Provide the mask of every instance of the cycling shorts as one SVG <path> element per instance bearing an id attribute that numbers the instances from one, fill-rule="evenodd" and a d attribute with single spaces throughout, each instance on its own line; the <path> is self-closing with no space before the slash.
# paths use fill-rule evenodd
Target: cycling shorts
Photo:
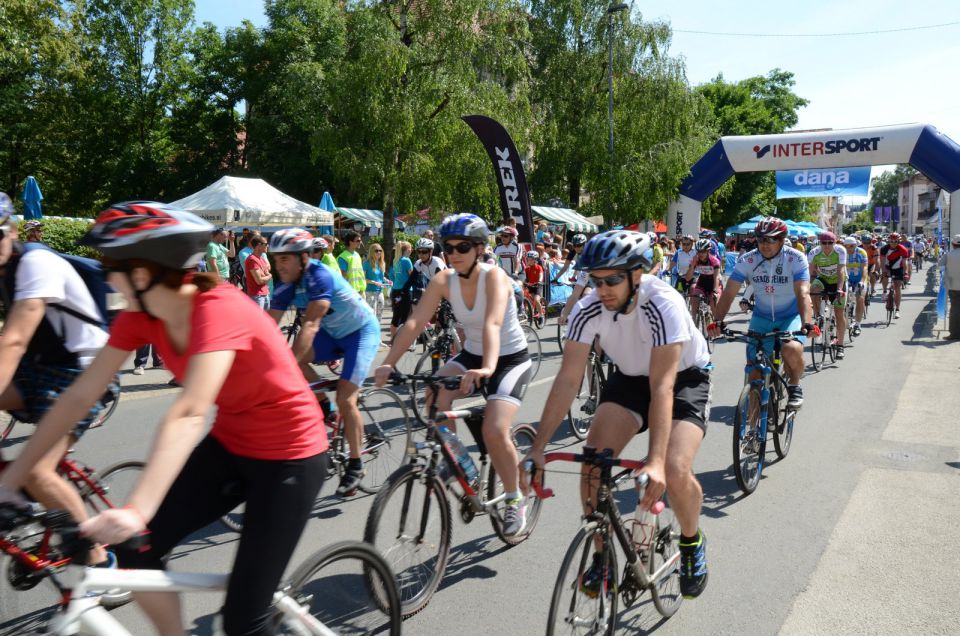
<path id="1" fill-rule="evenodd" d="M 370 314 L 370 318 L 358 330 L 342 338 L 336 339 L 321 328 L 314 339 L 313 346 L 314 353 L 313 357 L 314 363 L 322 363 L 343 358 L 343 366 L 341 374 L 341 378 L 350 382 L 359 387 L 367 377 L 371 368 L 380 345 L 380 328 L 376 317 Z"/>
<path id="2" fill-rule="evenodd" d="M 397 290 L 390 293 L 392 315 L 391 320 L 391 325 L 395 327 L 399 327 L 405 323 L 409 316 L 411 303 L 403 291 Z"/>
<path id="3" fill-rule="evenodd" d="M 815 278 L 811 283 L 810 287 L 811 293 L 821 292 L 834 307 L 844 308 L 846 304 L 846 297 L 838 294 L 838 283 L 833 283 L 827 282 L 820 278 Z"/>
<path id="4" fill-rule="evenodd" d="M 865 282 L 861 280 L 856 282 L 848 281 L 848 291 L 849 295 L 856 297 L 864 296 L 866 291 Z"/>
<path id="5" fill-rule="evenodd" d="M 672 420 L 690 422 L 698 427 L 706 434 L 711 398 L 711 380 L 709 370 L 700 368 L 689 368 L 677 373 L 674 385 L 674 395 L 672 413 Z M 628 376 L 617 370 L 611 374 L 601 392 L 600 403 L 609 402 L 619 405 L 631 412 L 638 424 L 638 434 L 648 430 L 648 416 L 651 399 L 649 376 Z"/>
<path id="6" fill-rule="evenodd" d="M 525 284 L 525 288 L 531 296 L 543 296 L 543 286 L 541 282 L 536 284 Z"/>
<path id="7" fill-rule="evenodd" d="M 710 288 L 701 287 L 699 284 L 694 286 L 690 291 L 690 294 L 702 297 L 706 297 L 712 295 L 716 298 L 720 295 L 721 291 L 719 288 L 715 290 L 712 286 L 712 282 Z"/>
<path id="8" fill-rule="evenodd" d="M 34 424 L 40 421 L 53 406 L 62 394 L 81 374 L 82 370 L 77 368 L 45 365 L 26 359 L 22 359 L 13 377 L 13 383 L 25 405 L 23 410 L 11 410 L 9 413 L 21 421 Z M 104 396 L 93 405 L 85 418 L 76 424 L 71 433 L 78 440 L 97 418 L 102 410 L 109 406 L 109 399 L 114 399 L 120 388 L 113 383 Z"/>
<path id="9" fill-rule="evenodd" d="M 519 406 L 531 379 L 532 365 L 528 351 L 525 349 L 515 353 L 503 355 L 499 357 L 493 373 L 487 381 L 482 392 L 488 400 L 502 400 Z M 449 361 L 447 365 L 453 365 L 463 372 L 483 367 L 481 356 L 462 351 Z"/>
<path id="10" fill-rule="evenodd" d="M 905 280 L 905 269 L 903 268 L 894 269 L 888 268 L 884 268 L 885 277 L 893 280 L 901 282 Z"/>
<path id="11" fill-rule="evenodd" d="M 764 333 L 775 331 L 799 331 L 803 324 L 799 315 L 788 318 L 776 320 L 770 320 L 765 318 L 759 317 L 754 314 L 750 321 L 748 329 L 755 332 Z M 750 340 L 747 345 L 746 352 L 746 358 L 748 362 L 753 362 L 756 352 L 756 340 Z M 763 346 L 769 357 L 773 356 L 774 339 L 772 337 L 764 339 Z M 793 339 L 803 345 L 807 339 L 803 336 L 793 336 Z"/>

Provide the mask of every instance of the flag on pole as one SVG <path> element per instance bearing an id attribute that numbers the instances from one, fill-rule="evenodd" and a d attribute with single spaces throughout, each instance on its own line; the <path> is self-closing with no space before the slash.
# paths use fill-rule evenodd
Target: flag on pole
<path id="1" fill-rule="evenodd" d="M 883 206 L 883 218 L 882 220 L 885 224 L 890 222 L 892 212 L 892 208 L 889 206 Z"/>
<path id="2" fill-rule="evenodd" d="M 882 207 L 877 205 L 874 209 L 874 220 L 875 224 L 881 223 L 882 215 Z"/>
<path id="3" fill-rule="evenodd" d="M 892 209 L 892 219 L 894 223 L 899 223 L 900 221 L 900 210 L 899 206 L 894 206 Z"/>
<path id="4" fill-rule="evenodd" d="M 946 318 L 947 295 L 947 291 L 945 281 L 945 268 L 941 268 L 940 275 L 940 286 L 937 298 L 937 302 L 936 304 L 938 319 L 942 320 Z"/>

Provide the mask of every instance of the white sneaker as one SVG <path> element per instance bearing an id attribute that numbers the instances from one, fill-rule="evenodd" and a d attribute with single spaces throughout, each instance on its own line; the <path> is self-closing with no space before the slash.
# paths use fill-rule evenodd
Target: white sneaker
<path id="1" fill-rule="evenodd" d="M 901 317 L 900 312 L 901 311 L 897 310 L 896 309 L 894 317 L 897 319 L 898 319 Z"/>
<path id="2" fill-rule="evenodd" d="M 503 534 L 507 537 L 512 537 L 522 533 L 525 528 L 525 502 L 523 498 L 519 498 L 515 500 L 506 502 L 503 519 Z"/>
<path id="3" fill-rule="evenodd" d="M 143 366 L 138 366 L 136 367 L 135 367 L 132 373 L 135 375 L 143 375 L 145 371 Z"/>

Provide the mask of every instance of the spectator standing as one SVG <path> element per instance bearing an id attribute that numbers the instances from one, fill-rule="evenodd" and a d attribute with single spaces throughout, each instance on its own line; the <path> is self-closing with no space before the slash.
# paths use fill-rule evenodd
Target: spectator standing
<path id="1" fill-rule="evenodd" d="M 256 236 L 249 241 L 253 250 L 243 262 L 243 267 L 246 284 L 246 293 L 263 309 L 267 311 L 270 307 L 270 292 L 268 284 L 271 278 L 271 272 L 269 262 L 266 256 L 267 243 L 262 237 Z"/>
<path id="2" fill-rule="evenodd" d="M 137 349 L 135 355 L 133 375 L 144 375 L 146 364 L 152 351 L 153 365 L 154 369 L 163 368 L 163 362 L 161 356 L 155 347 L 151 344 L 147 344 Z"/>
<path id="3" fill-rule="evenodd" d="M 365 292 L 365 299 L 374 311 L 379 323 L 382 317 L 384 306 L 384 288 L 392 283 L 386 276 L 384 252 L 380 244 L 373 244 L 369 247 L 367 258 L 363 264 L 366 285 Z"/>
<path id="4" fill-rule="evenodd" d="M 325 235 L 321 237 L 326 243 L 326 247 L 322 255 L 318 257 L 320 261 L 337 274 L 342 275 L 340 271 L 339 264 L 336 258 L 333 254 L 334 253 L 337 240 L 333 235 Z"/>
<path id="5" fill-rule="evenodd" d="M 362 297 L 366 289 L 366 280 L 364 275 L 363 260 L 359 253 L 362 243 L 362 239 L 359 233 L 351 230 L 344 234 L 344 248 L 337 258 L 340 272 L 354 290 Z"/>
<path id="6" fill-rule="evenodd" d="M 949 333 L 946 340 L 960 340 L 960 234 L 953 235 L 951 249 L 945 254 L 945 271 L 946 277 L 945 282 L 947 287 L 949 299 Z"/>
<path id="7" fill-rule="evenodd" d="M 208 244 L 205 256 L 205 260 L 208 272 L 218 274 L 223 281 L 229 281 L 230 270 L 229 269 L 229 259 L 235 257 L 235 249 L 232 232 L 227 232 L 222 226 L 214 229 L 211 235 L 211 240 Z"/>
<path id="8" fill-rule="evenodd" d="M 413 268 L 413 263 L 410 257 L 412 252 L 412 245 L 406 241 L 398 241 L 395 247 L 395 255 L 392 273 L 393 286 L 391 290 L 391 304 L 392 314 L 390 330 L 391 342 L 396 333 L 397 328 L 406 322 L 410 307 L 410 299 L 405 290 Z"/>

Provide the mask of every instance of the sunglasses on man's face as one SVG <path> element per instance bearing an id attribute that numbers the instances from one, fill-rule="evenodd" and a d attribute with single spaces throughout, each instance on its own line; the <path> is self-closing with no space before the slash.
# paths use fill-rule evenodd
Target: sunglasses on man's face
<path id="1" fill-rule="evenodd" d="M 428 249 L 419 249 L 418 248 L 417 253 L 422 255 L 425 254 L 431 254 L 432 252 L 432 250 Z"/>
<path id="2" fill-rule="evenodd" d="M 758 243 L 773 244 L 778 243 L 781 239 L 778 237 L 762 237 L 758 239 Z"/>
<path id="3" fill-rule="evenodd" d="M 619 285 L 626 279 L 627 275 L 626 273 L 621 273 L 612 275 L 604 277 L 596 277 L 591 274 L 590 279 L 594 286 L 599 289 L 605 285 L 611 287 Z"/>
<path id="4" fill-rule="evenodd" d="M 473 243 L 465 242 L 455 244 L 445 243 L 443 247 L 445 254 L 452 254 L 455 252 L 461 254 L 466 254 L 474 249 Z"/>

